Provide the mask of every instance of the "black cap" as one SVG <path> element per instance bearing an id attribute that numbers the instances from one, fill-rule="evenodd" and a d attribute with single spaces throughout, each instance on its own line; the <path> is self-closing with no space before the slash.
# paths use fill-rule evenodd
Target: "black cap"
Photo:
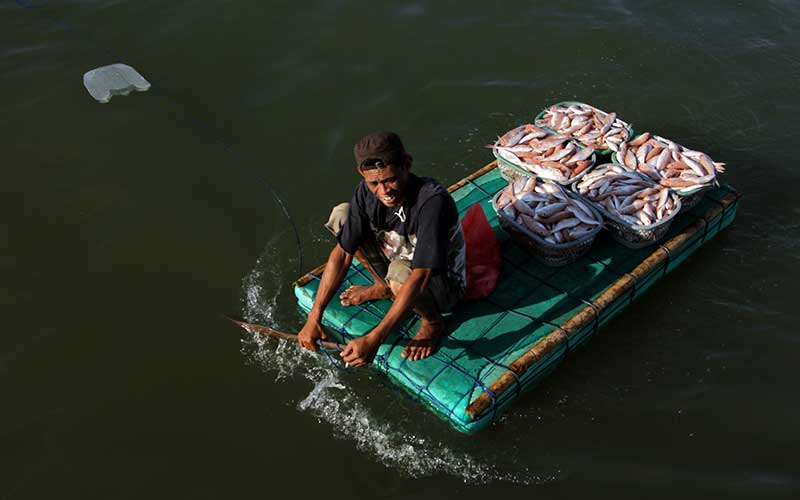
<path id="1" fill-rule="evenodd" d="M 374 165 L 380 168 L 380 165 L 375 165 L 375 162 L 379 160 L 385 165 L 401 165 L 408 159 L 409 155 L 407 155 L 402 142 L 398 135 L 392 132 L 374 132 L 363 137 L 354 145 L 354 153 L 356 164 L 358 168 Z"/>

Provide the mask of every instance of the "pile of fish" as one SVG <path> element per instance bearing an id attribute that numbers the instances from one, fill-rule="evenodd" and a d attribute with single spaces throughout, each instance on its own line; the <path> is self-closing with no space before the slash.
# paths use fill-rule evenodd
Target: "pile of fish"
<path id="1" fill-rule="evenodd" d="M 578 176 L 594 163 L 594 148 L 583 146 L 572 140 L 566 135 L 558 135 L 530 124 L 525 124 L 512 130 L 500 137 L 496 143 L 490 147 L 494 149 L 496 156 L 522 168 L 543 179 L 559 182 L 566 182 Z"/>
<path id="2" fill-rule="evenodd" d="M 650 226 L 670 216 L 678 207 L 678 201 L 677 196 L 664 186 L 652 183 L 635 172 L 628 171 L 618 165 L 612 164 L 594 170 L 578 181 L 576 186 L 579 193 L 602 207 L 609 213 L 632 225 L 642 226 Z"/>
<path id="3" fill-rule="evenodd" d="M 609 149 L 616 152 L 622 143 L 629 138 L 628 124 L 617 117 L 615 112 L 607 113 L 589 105 L 580 103 L 557 105 L 552 106 L 536 121 L 535 125 L 552 129 L 558 134 L 562 134 L 576 139 L 586 145 L 602 150 Z"/>
<path id="4" fill-rule="evenodd" d="M 559 185 L 551 182 L 540 182 L 534 177 L 520 179 L 509 184 L 497 197 L 495 205 L 499 213 L 522 226 L 545 241 L 552 244 L 561 244 L 580 239 L 598 230 L 603 220 L 583 202 L 567 195 Z"/>
<path id="5" fill-rule="evenodd" d="M 707 154 L 685 148 L 669 140 L 645 132 L 629 142 L 622 144 L 617 152 L 617 162 L 623 164 L 630 169 L 644 174 L 664 186 L 672 188 L 679 192 L 685 192 L 714 183 L 716 179 L 716 172 L 724 172 L 724 164 L 714 162 Z"/>

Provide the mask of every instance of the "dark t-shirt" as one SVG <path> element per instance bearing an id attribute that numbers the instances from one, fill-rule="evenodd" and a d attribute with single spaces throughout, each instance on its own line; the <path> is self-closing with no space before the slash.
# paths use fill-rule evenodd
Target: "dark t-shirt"
<path id="1" fill-rule="evenodd" d="M 430 268 L 435 275 L 443 272 L 463 286 L 465 282 L 464 240 L 455 203 L 447 190 L 432 178 L 421 178 L 410 173 L 406 197 L 401 207 L 386 207 L 371 193 L 363 179 L 357 186 L 350 203 L 348 218 L 337 238 L 342 247 L 349 253 L 354 253 L 370 232 L 376 239 L 387 260 L 402 259 L 410 261 L 412 268 Z"/>

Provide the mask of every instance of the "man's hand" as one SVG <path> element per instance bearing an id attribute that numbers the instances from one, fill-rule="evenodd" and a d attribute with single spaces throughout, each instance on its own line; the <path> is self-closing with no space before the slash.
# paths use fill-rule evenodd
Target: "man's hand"
<path id="1" fill-rule="evenodd" d="M 326 340 L 327 336 L 319 322 L 309 319 L 298 334 L 298 341 L 300 345 L 306 349 L 316 352 L 318 350 L 317 341 L 320 339 Z"/>
<path id="2" fill-rule="evenodd" d="M 301 346 L 309 350 L 317 351 L 317 339 L 328 339 L 321 325 L 321 318 L 326 307 L 343 280 L 352 261 L 352 255 L 347 253 L 338 243 L 330 253 L 313 305 L 304 326 L 298 335 L 298 341 Z"/>
<path id="3" fill-rule="evenodd" d="M 368 334 L 361 337 L 353 339 L 348 343 L 340 354 L 344 362 L 350 367 L 360 367 L 371 363 L 381 343 L 380 337 L 370 334 Z"/>

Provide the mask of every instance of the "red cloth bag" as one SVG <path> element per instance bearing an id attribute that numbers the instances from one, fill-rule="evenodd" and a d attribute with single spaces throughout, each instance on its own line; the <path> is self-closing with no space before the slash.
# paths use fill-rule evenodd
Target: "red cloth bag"
<path id="1" fill-rule="evenodd" d="M 501 261 L 499 242 L 479 203 L 475 203 L 467 211 L 461 222 L 465 237 L 466 257 L 466 267 L 467 287 L 464 300 L 476 300 L 488 296 L 495 288 L 499 277 Z"/>

